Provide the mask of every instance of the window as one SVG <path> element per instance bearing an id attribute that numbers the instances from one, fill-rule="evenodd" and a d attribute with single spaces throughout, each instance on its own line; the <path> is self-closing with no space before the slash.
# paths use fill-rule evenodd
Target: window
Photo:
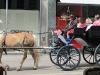
<path id="1" fill-rule="evenodd" d="M 24 9 L 24 0 L 17 0 L 17 9 Z"/>
<path id="2" fill-rule="evenodd" d="M 11 1 L 13 0 L 8 0 L 8 9 L 11 9 Z M 6 9 L 6 0 L 4 0 L 4 9 Z"/>
<path id="3" fill-rule="evenodd" d="M 39 10 L 40 9 L 40 0 L 26 0 L 29 1 L 29 4 L 28 3 L 24 4 L 25 2 L 24 2 L 25 0 L 8 0 L 8 9 L 22 9 L 22 10 Z M 6 9 L 6 0 L 0 0 L 0 9 Z M 24 5 L 27 5 L 24 7 Z M 28 7 L 28 8 L 27 7 Z M 27 8 L 27 9 L 26 8 Z"/>
<path id="4" fill-rule="evenodd" d="M 29 0 L 29 8 L 30 10 L 35 9 L 36 9 L 36 0 Z"/>

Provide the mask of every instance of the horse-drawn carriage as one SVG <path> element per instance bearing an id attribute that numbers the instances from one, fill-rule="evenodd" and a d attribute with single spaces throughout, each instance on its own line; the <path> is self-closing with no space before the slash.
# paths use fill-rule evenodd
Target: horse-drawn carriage
<path id="1" fill-rule="evenodd" d="M 37 39 L 35 35 L 31 34 L 30 32 L 22 31 L 18 32 L 20 31 L 14 32 L 12 30 L 12 33 L 7 33 L 6 35 L 2 34 L 4 33 L 0 34 L 1 39 L 0 37 L 0 39 L 1 43 L 0 41 L 0 58 L 1 60 L 3 50 L 1 49 L 7 49 L 5 48 L 12 49 L 22 49 L 26 50 L 24 51 L 22 60 L 17 68 L 17 70 L 20 70 L 22 66 L 22 65 L 25 60 L 27 56 L 27 50 L 29 50 L 34 60 L 34 69 L 37 69 L 39 57 L 39 53 L 38 55 L 39 50 L 37 49 L 46 49 L 46 48 L 51 50 L 50 55 L 50 60 L 55 64 L 59 66 L 64 70 L 69 71 L 69 70 L 73 70 L 80 64 L 81 58 L 81 51 L 83 56 L 83 57 L 86 62 L 90 64 L 94 64 L 97 63 L 100 67 L 100 60 L 99 56 L 100 52 L 100 39 L 99 41 L 100 37 L 100 27 L 98 26 L 93 26 L 87 31 L 85 37 L 83 34 L 85 30 L 85 28 L 76 28 L 75 27 L 74 32 L 73 36 L 72 34 L 70 39 L 64 39 L 64 38 L 60 39 L 55 45 L 54 42 L 53 41 L 53 45 L 54 45 L 56 46 L 50 47 L 39 47 L 37 43 Z M 1 62 L 1 64 L 3 64 L 6 68 L 10 68 L 9 67 L 8 65 Z M 67 45 L 62 42 L 65 40 L 67 44 Z M 6 45 L 7 47 L 3 46 Z M 17 47 L 20 46 L 22 47 Z M 61 40 L 63 39 L 63 41 Z"/>
<path id="2" fill-rule="evenodd" d="M 59 68 L 63 68 L 62 69 L 67 71 L 75 69 L 80 63 L 81 59 L 81 52 L 83 56 L 83 57 L 86 62 L 90 64 L 94 64 L 97 63 L 100 67 L 100 54 L 99 56 L 100 52 L 100 44 L 99 46 L 100 42 L 100 26 L 93 26 L 84 34 L 86 35 L 83 35 L 85 31 L 86 28 L 76 28 L 74 29 L 74 33 L 71 38 L 72 39 L 68 39 L 65 41 L 69 44 L 67 45 L 66 45 L 62 42 L 61 38 L 58 43 L 55 44 L 58 44 L 60 41 L 60 44 L 55 46 L 61 47 L 59 48 L 61 49 L 55 49 L 51 51 L 50 56 L 51 61 L 55 64 L 59 66 L 61 67 Z"/>

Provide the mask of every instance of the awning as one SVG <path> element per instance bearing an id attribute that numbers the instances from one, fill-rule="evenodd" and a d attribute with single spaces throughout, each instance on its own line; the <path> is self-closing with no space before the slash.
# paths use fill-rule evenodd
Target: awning
<path id="1" fill-rule="evenodd" d="M 60 3 L 64 3 L 73 4 L 91 4 L 100 5 L 100 1 L 98 0 L 60 0 L 59 4 Z"/>

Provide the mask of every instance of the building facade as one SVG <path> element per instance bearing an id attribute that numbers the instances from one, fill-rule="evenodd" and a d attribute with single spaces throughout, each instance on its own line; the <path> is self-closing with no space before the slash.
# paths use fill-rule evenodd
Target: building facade
<path id="1" fill-rule="evenodd" d="M 95 0 L 95 3 L 93 0 L 92 4 L 90 0 L 85 0 L 83 1 L 79 0 L 75 1 L 71 0 L 8 0 L 8 31 L 13 30 L 24 30 L 33 31 L 33 33 L 38 33 L 49 32 L 51 30 L 58 29 L 62 29 L 67 25 L 67 21 L 61 20 L 61 16 L 63 13 L 67 13 L 68 7 L 70 10 L 70 12 L 74 12 L 77 17 L 81 17 L 82 24 L 83 23 L 84 23 L 86 18 L 88 17 L 93 19 L 95 14 L 100 14 L 100 7 L 99 2 Z M 3 22 L 0 22 L 0 28 L 1 30 L 5 30 L 6 21 L 5 17 L 6 19 L 6 0 L 0 0 L 0 20 Z M 34 34 L 38 37 L 40 44 L 41 45 L 46 46 L 50 46 L 50 41 L 51 43 L 50 39 L 52 38 L 52 34 L 51 33 L 47 33 L 45 34 Z"/>
<path id="2" fill-rule="evenodd" d="M 5 30 L 3 31 L 7 30 L 9 32 L 9 31 L 14 30 L 23 30 L 32 31 L 34 33 L 39 33 L 40 31 L 40 26 L 39 22 L 40 20 L 39 16 L 40 18 L 40 12 L 39 14 L 40 10 L 40 0 L 8 0 L 7 4 L 6 3 L 6 0 L 0 0 L 0 20 L 3 22 L 0 22 L 0 30 Z M 38 38 L 40 37 L 39 34 L 35 34 Z M 7 15 L 7 25 L 6 24 L 6 13 Z M 6 4 L 7 5 L 8 5 L 7 11 L 6 8 Z M 6 25 L 7 27 L 7 29 L 6 29 Z"/>
<path id="3" fill-rule="evenodd" d="M 78 0 L 73 0 L 75 1 L 71 0 L 57 0 L 58 2 L 57 1 L 56 14 L 56 27 L 57 29 L 61 28 L 61 29 L 65 28 L 65 27 L 67 24 L 67 20 L 65 21 L 59 19 L 61 19 L 61 15 L 64 13 L 66 13 L 67 16 L 68 7 L 69 9 L 69 11 L 74 13 L 77 18 L 81 18 L 81 22 L 84 23 L 86 18 L 89 18 L 93 20 L 91 21 L 94 21 L 94 17 L 96 14 L 100 14 L 100 10 L 99 12 L 100 8 L 100 2 L 99 2 L 96 0 L 91 2 L 91 0 L 82 0 L 84 1 Z"/>
<path id="4" fill-rule="evenodd" d="M 54 0 L 8 0 L 7 18 L 7 31 L 16 30 L 25 30 L 32 31 L 34 33 L 40 33 L 47 32 L 51 29 L 53 29 L 51 28 L 55 29 L 56 17 L 56 1 Z M 0 22 L 1 20 L 0 25 L 0 29 L 5 31 L 6 29 L 6 0 L 0 0 Z M 42 45 L 47 46 L 48 44 L 48 34 L 35 34 L 38 38 L 41 46 Z M 52 4 L 53 2 L 53 6 Z M 54 9 L 51 9 L 52 8 Z"/>

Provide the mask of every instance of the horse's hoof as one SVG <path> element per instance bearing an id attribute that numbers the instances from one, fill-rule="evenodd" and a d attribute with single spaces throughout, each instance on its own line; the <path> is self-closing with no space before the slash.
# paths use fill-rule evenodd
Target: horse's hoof
<path id="1" fill-rule="evenodd" d="M 33 68 L 33 70 L 37 70 L 37 68 Z"/>
<path id="2" fill-rule="evenodd" d="M 20 71 L 22 69 L 16 69 L 16 71 Z"/>
<path id="3" fill-rule="evenodd" d="M 8 72 L 10 68 L 10 66 L 7 66 L 5 68 Z"/>

